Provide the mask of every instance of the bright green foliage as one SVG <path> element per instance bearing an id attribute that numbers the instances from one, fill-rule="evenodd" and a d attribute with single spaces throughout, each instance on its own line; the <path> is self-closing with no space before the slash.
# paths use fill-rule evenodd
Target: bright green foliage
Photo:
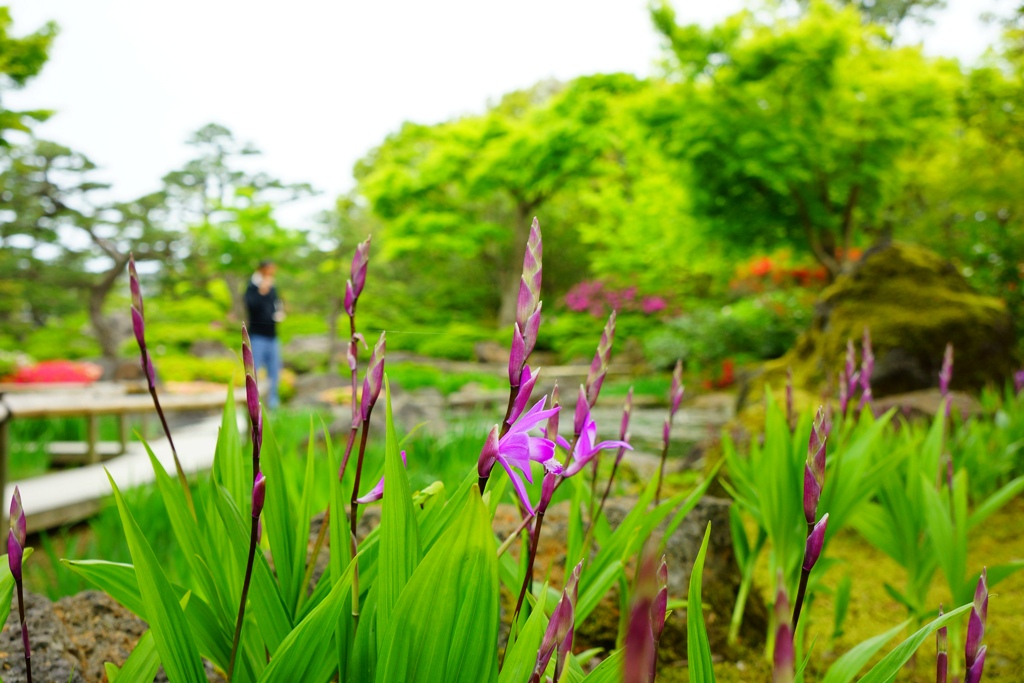
<path id="1" fill-rule="evenodd" d="M 689 583 L 687 611 L 687 633 L 689 665 L 688 669 L 690 683 L 714 683 L 715 676 L 712 664 L 710 646 L 704 622 L 701 594 L 702 574 L 711 528 L 709 523 L 694 564 Z"/>
<path id="2" fill-rule="evenodd" d="M 30 80 L 38 75 L 47 61 L 53 40 L 57 33 L 57 26 L 51 21 L 35 32 L 19 37 L 11 35 L 12 21 L 8 7 L 0 7 L 0 77 L 2 81 L 0 88 L 21 88 Z M 6 131 L 30 132 L 31 121 L 45 121 L 52 113 L 44 110 L 17 112 L 0 107 L 0 147 L 9 147 Z"/>
<path id="3" fill-rule="evenodd" d="M 676 61 L 673 70 L 684 79 L 677 92 L 665 98 L 656 121 L 670 154 L 686 160 L 692 170 L 694 206 L 713 234 L 739 244 L 772 247 L 783 242 L 800 244 L 836 275 L 863 228 L 880 225 L 885 208 L 900 180 L 898 163 L 904 154 L 922 146 L 951 113 L 950 92 L 958 77 L 953 65 L 924 58 L 919 48 L 891 48 L 879 26 L 864 24 L 854 10 L 839 10 L 825 2 L 813 2 L 797 20 L 777 19 L 764 23 L 760 14 L 740 13 L 711 29 L 677 25 L 674 12 L 666 2 L 652 10 L 656 27 L 669 39 Z"/>

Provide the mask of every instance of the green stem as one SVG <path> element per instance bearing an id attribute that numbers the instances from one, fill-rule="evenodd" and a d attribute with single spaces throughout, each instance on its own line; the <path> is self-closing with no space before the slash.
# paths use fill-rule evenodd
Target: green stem
<path id="1" fill-rule="evenodd" d="M 251 579 L 257 542 L 259 518 L 254 516 L 251 522 L 250 541 L 245 574 L 233 640 L 232 649 L 227 672 L 227 682 L 231 683 L 239 645 L 244 617 L 246 601 Z"/>

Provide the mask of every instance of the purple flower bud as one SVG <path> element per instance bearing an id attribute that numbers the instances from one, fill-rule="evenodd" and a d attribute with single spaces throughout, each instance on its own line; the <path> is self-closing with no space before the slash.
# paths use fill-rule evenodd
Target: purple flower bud
<path id="1" fill-rule="evenodd" d="M 587 397 L 586 390 L 583 385 L 580 385 L 574 416 L 574 434 L 577 435 L 581 434 L 587 419 L 590 414 L 590 408 Z"/>
<path id="2" fill-rule="evenodd" d="M 793 642 L 793 635 L 790 624 L 790 609 L 788 600 L 780 575 L 779 580 L 779 589 L 775 603 L 775 617 L 777 626 L 774 652 L 773 683 L 791 683 L 794 679 L 794 668 L 795 658 Z"/>
<path id="3" fill-rule="evenodd" d="M 819 558 L 823 548 L 828 519 L 829 516 L 827 512 L 815 526 L 809 535 L 806 542 L 803 564 L 803 569 L 808 572 L 812 570 Z"/>
<path id="4" fill-rule="evenodd" d="M 816 518 L 817 510 L 824 484 L 826 461 L 826 452 L 825 417 L 823 409 L 819 408 L 810 436 L 808 450 L 808 457 L 805 466 L 803 506 L 806 520 L 809 525 L 813 524 Z"/>
<path id="5" fill-rule="evenodd" d="M 147 380 L 150 387 L 154 387 L 156 384 L 156 374 L 154 366 L 153 367 L 152 357 L 146 354 L 145 361 L 145 371 Z"/>
<path id="6" fill-rule="evenodd" d="M 540 300 L 542 277 L 542 241 L 539 222 L 534 218 L 528 239 L 524 256 L 524 262 L 519 294 L 517 299 L 516 320 L 519 324 L 521 330 L 528 330 L 527 319 L 535 313 Z"/>
<path id="7" fill-rule="evenodd" d="M 545 438 L 557 442 L 559 427 L 559 416 L 561 412 L 559 409 L 548 418 L 544 431 Z M 551 397 L 551 407 L 556 408 L 560 407 L 560 395 L 557 380 L 552 390 Z"/>
<path id="8" fill-rule="evenodd" d="M 513 425 L 526 408 L 530 400 L 539 373 L 539 369 L 533 373 L 527 364 L 522 370 L 518 393 L 517 394 L 507 421 L 509 425 Z"/>
<path id="9" fill-rule="evenodd" d="M 9 567 L 16 582 L 20 583 L 22 579 L 22 568 L 24 548 L 27 536 L 27 525 L 19 489 L 16 485 L 11 501 L 9 521 L 10 526 L 8 544 Z"/>
<path id="10" fill-rule="evenodd" d="M 488 478 L 492 469 L 497 460 L 499 449 L 499 441 L 500 431 L 498 425 L 495 425 L 490 432 L 485 443 L 478 460 L 478 476 L 481 478 Z"/>
<path id="11" fill-rule="evenodd" d="M 965 683 L 980 683 L 983 674 L 985 658 L 987 653 L 987 646 L 982 646 L 978 652 L 977 656 L 973 664 L 969 666 L 965 678 Z"/>
<path id="12" fill-rule="evenodd" d="M 350 347 L 346 352 L 346 358 L 347 362 L 350 372 L 355 372 L 357 368 L 357 360 L 356 356 L 352 352 Z"/>
<path id="13" fill-rule="evenodd" d="M 384 485 L 385 481 L 383 475 L 375 486 L 367 494 L 356 499 L 356 502 L 360 504 L 366 504 L 374 502 L 383 498 L 384 492 Z M 402 450 L 400 453 L 402 459 L 403 465 L 407 467 L 407 458 L 406 451 Z"/>
<path id="14" fill-rule="evenodd" d="M 628 441 L 627 437 L 633 404 L 633 398 L 634 390 L 633 386 L 630 386 L 624 404 L 622 418 L 620 424 L 620 429 L 619 438 L 623 441 Z"/>
<path id="15" fill-rule="evenodd" d="M 614 310 L 609 317 L 601 336 L 585 382 L 585 389 L 589 406 L 593 407 L 596 403 L 610 363 L 611 352 L 614 339 L 616 318 Z"/>
<path id="16" fill-rule="evenodd" d="M 353 284 L 351 280 L 347 280 L 346 285 L 344 299 L 344 310 L 349 317 L 353 317 L 355 314 L 355 307 L 357 299 L 354 289 Z"/>
<path id="17" fill-rule="evenodd" d="M 839 385 L 839 401 L 841 414 L 845 416 L 848 410 L 849 397 L 848 386 L 845 378 L 841 378 Z"/>
<path id="18" fill-rule="evenodd" d="M 552 656 L 556 650 L 562 655 L 563 646 L 567 640 L 571 647 L 571 640 L 574 629 L 574 608 L 579 572 L 578 567 L 571 575 L 561 597 L 552 614 L 541 643 L 534 671 L 535 681 L 545 671 Z"/>
<path id="19" fill-rule="evenodd" d="M 137 310 L 135 306 L 131 306 L 131 313 L 134 335 L 141 351 L 145 353 L 146 347 L 144 333 L 144 322 L 142 314 Z"/>
<path id="20" fill-rule="evenodd" d="M 253 485 L 252 496 L 252 518 L 259 518 L 264 506 L 266 491 L 265 477 L 262 471 L 258 471 Z"/>
<path id="21" fill-rule="evenodd" d="M 948 675 L 948 652 L 947 654 L 948 642 L 947 627 L 944 626 L 937 630 L 936 641 L 937 650 L 936 665 L 936 683 L 946 683 Z M 941 605 L 938 613 L 940 617 L 944 614 Z"/>
<path id="22" fill-rule="evenodd" d="M 510 386 L 514 388 L 518 387 L 521 379 L 522 370 L 526 361 L 526 344 L 519 325 L 517 322 L 514 326 L 508 368 L 508 374 Z"/>
<path id="23" fill-rule="evenodd" d="M 386 333 L 382 332 L 371 354 L 364 379 L 361 401 L 361 414 L 364 421 L 369 420 L 373 408 L 379 396 L 383 384 L 386 343 Z"/>
<path id="24" fill-rule="evenodd" d="M 261 542 L 262 536 L 262 518 L 257 520 L 256 540 L 257 546 Z"/>
<path id="25" fill-rule="evenodd" d="M 540 501 L 537 510 L 542 511 L 546 510 L 554 493 L 559 476 L 554 472 L 546 472 L 542 481 L 542 489 Z"/>
<path id="26" fill-rule="evenodd" d="M 965 652 L 966 667 L 971 670 L 979 656 L 987 620 L 988 597 L 987 582 L 987 569 L 984 568 L 975 591 L 974 602 L 969 619 L 966 639 Z"/>
<path id="27" fill-rule="evenodd" d="M 656 660 L 656 647 L 651 621 L 651 613 L 657 589 L 655 583 L 655 572 L 653 558 L 649 556 L 642 561 L 638 571 L 635 596 L 631 610 L 624 645 L 624 683 L 649 683 Z"/>
<path id="28" fill-rule="evenodd" d="M 256 374 L 251 342 L 250 336 L 244 323 L 242 324 L 242 357 L 245 375 L 255 379 Z"/>
<path id="29" fill-rule="evenodd" d="M 372 238 L 369 235 L 366 240 L 357 245 L 352 261 L 350 282 L 353 289 L 353 306 L 364 287 L 366 278 L 370 243 Z"/>
<path id="30" fill-rule="evenodd" d="M 663 434 L 662 432 L 664 446 L 667 447 L 670 442 L 671 432 L 671 420 L 668 416 L 664 421 L 663 426 Z"/>
<path id="31" fill-rule="evenodd" d="M 1016 394 L 1020 394 L 1024 389 L 1024 370 L 1019 370 L 1014 373 L 1014 386 Z"/>
<path id="32" fill-rule="evenodd" d="M 542 302 L 538 302 L 534 313 L 527 319 L 524 331 L 525 357 L 529 357 L 535 347 L 540 326 L 542 307 Z"/>
<path id="33" fill-rule="evenodd" d="M 847 350 L 846 354 L 844 378 L 849 392 L 852 393 L 855 386 L 856 379 L 856 353 L 853 341 L 848 339 L 847 346 Z"/>
<path id="34" fill-rule="evenodd" d="M 809 525 L 814 524 L 822 490 L 820 485 L 815 478 L 809 464 L 805 464 L 803 502 L 803 507 L 806 521 Z"/>
<path id="35" fill-rule="evenodd" d="M 947 343 L 945 350 L 941 367 L 939 374 L 939 386 L 941 395 L 945 397 L 948 395 L 952 378 L 953 366 L 953 359 L 954 351 L 952 343 Z"/>
<path id="36" fill-rule="evenodd" d="M 132 307 L 136 308 L 141 318 L 144 314 L 143 301 L 141 293 L 141 289 L 133 254 L 130 253 L 128 268 Z"/>
<path id="37" fill-rule="evenodd" d="M 673 418 L 678 411 L 684 394 L 685 389 L 682 383 L 682 361 L 678 359 L 673 372 L 670 394 L 670 401 L 671 405 L 670 414 Z"/>

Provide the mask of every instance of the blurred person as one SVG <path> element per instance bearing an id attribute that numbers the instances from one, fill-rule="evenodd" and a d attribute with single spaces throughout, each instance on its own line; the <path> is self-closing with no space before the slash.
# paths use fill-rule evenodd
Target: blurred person
<path id="1" fill-rule="evenodd" d="M 251 341 L 255 367 L 258 375 L 260 368 L 266 372 L 267 385 L 261 393 L 266 399 L 268 408 L 273 409 L 279 406 L 279 394 L 278 389 L 281 366 L 280 344 L 276 332 L 276 325 L 284 319 L 284 309 L 275 286 L 276 265 L 270 258 L 260 262 L 247 287 L 245 294 L 245 301 L 248 313 L 248 329 Z"/>

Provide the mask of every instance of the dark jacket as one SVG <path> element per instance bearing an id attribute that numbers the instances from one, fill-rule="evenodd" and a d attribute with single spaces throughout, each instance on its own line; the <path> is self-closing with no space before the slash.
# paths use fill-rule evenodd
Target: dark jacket
<path id="1" fill-rule="evenodd" d="M 272 286 L 266 294 L 261 294 L 256 283 L 250 280 L 245 293 L 245 301 L 248 312 L 249 323 L 248 328 L 249 334 L 272 338 L 276 337 L 276 323 L 275 318 L 278 302 L 276 287 Z"/>

